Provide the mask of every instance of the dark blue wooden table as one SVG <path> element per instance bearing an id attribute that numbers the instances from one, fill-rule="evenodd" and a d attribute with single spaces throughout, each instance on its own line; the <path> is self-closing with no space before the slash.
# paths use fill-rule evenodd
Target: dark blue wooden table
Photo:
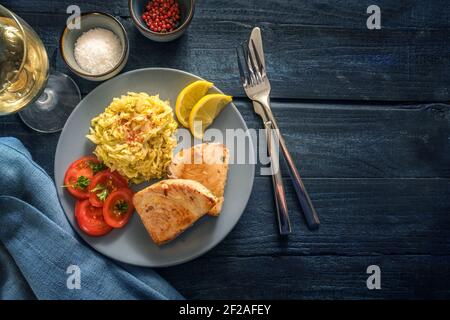
<path id="1" fill-rule="evenodd" d="M 77 3 L 83 11 L 106 11 L 118 17 L 127 29 L 132 50 L 125 71 L 146 67 L 171 67 L 189 71 L 212 81 L 226 92 L 235 96 L 236 104 L 250 128 L 263 128 L 239 84 L 234 47 L 247 38 L 253 26 L 262 27 L 272 91 L 274 113 L 300 169 L 322 222 L 320 229 L 314 232 L 307 230 L 284 167 L 293 232 L 289 239 L 281 239 L 277 233 L 270 177 L 256 176 L 251 198 L 240 222 L 225 240 L 208 254 L 187 264 L 157 270 L 188 298 L 450 298 L 450 105 L 446 103 L 450 97 L 450 2 L 443 0 L 418 1 L 384 0 L 319 0 L 315 1 L 261 0 L 198 0 L 194 21 L 183 38 L 171 43 L 154 43 L 141 36 L 131 22 L 126 0 L 95 1 L 85 0 L 1 0 L 2 4 L 13 10 L 33 26 L 42 38 L 49 52 L 57 49 L 59 36 L 67 18 L 66 7 Z M 14 115 L 0 118 L 0 136 L 16 136 L 29 148 L 34 158 L 51 176 L 58 134 L 44 135 L 31 131 Z M 381 270 L 381 290 L 367 290 L 366 267 L 377 264 Z M 367 6 L 377 4 L 381 9 L 381 30 L 367 30 Z M 85 95 L 98 85 L 71 74 Z M 59 56 L 56 69 L 70 74 Z"/>

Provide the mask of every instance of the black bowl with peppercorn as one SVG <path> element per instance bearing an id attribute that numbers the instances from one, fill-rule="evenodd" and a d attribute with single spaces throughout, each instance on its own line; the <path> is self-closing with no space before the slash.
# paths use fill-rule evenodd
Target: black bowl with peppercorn
<path id="1" fill-rule="evenodd" d="M 129 8 L 132 19 L 137 28 L 143 35 L 152 40 L 162 42 L 166 42 L 171 41 L 181 36 L 190 24 L 194 14 L 195 0 L 129 0 Z"/>

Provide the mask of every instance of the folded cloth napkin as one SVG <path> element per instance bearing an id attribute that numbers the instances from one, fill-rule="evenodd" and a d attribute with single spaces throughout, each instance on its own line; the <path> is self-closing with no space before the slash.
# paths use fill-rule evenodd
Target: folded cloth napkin
<path id="1" fill-rule="evenodd" d="M 178 299 L 182 299 L 181 295 L 151 269 L 128 266 L 111 260 L 101 255 L 84 244 L 72 229 L 65 216 L 59 203 L 53 181 L 33 160 L 21 142 L 14 138 L 0 138 L 0 299 Z"/>

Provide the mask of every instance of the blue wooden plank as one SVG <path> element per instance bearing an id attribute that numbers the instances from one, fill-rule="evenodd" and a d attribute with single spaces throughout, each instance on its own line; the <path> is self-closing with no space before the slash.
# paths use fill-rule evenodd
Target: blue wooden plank
<path id="1" fill-rule="evenodd" d="M 179 289 L 189 299 L 271 299 L 275 298 L 280 299 L 422 299 L 448 299 L 450 284 L 448 276 L 450 272 L 450 256 L 426 256 L 402 255 L 357 257 L 328 255 L 320 256 L 269 256 L 251 257 L 227 256 L 213 258 L 205 257 L 184 265 L 160 270 L 161 274 Z M 367 277 L 366 270 L 369 265 L 378 265 L 381 270 L 381 290 L 368 290 L 366 285 Z"/>
<path id="2" fill-rule="evenodd" d="M 446 70 L 450 67 L 450 47 L 447 38 L 449 28 L 448 21 L 448 3 L 443 1 L 433 1 L 433 5 L 418 2 L 408 3 L 382 1 L 384 28 L 373 31 L 367 30 L 365 22 L 365 5 L 369 2 L 351 1 L 347 4 L 340 1 L 334 4 L 327 2 L 306 4 L 302 2 L 280 1 L 278 6 L 244 1 L 225 5 L 223 1 L 199 2 L 196 16 L 186 35 L 178 41 L 167 44 L 158 44 L 145 39 L 138 32 L 127 15 L 124 3 L 113 2 L 107 11 L 120 15 L 130 37 L 131 56 L 125 71 L 145 67 L 157 66 L 178 68 L 193 72 L 213 81 L 232 95 L 242 96 L 235 59 L 234 47 L 247 38 L 252 26 L 258 25 L 262 27 L 274 97 L 283 98 L 367 100 L 424 101 L 445 101 L 449 99 L 449 81 Z M 67 2 L 62 2 L 51 9 L 52 24 L 48 24 L 44 4 L 37 15 L 19 3 L 35 3 L 30 1 L 9 2 L 38 31 L 50 51 L 56 48 L 59 35 L 67 17 L 64 10 Z M 75 77 L 85 94 L 97 85 Z M 105 10 L 100 4 L 82 3 L 87 8 Z M 67 70 L 59 59 L 58 68 Z M 225 10 L 214 10 L 220 6 L 224 6 Z"/>
<path id="3" fill-rule="evenodd" d="M 243 216 L 234 230 L 209 256 L 216 257 L 238 255 L 242 256 L 269 255 L 279 256 L 304 255 L 341 255 L 346 256 L 407 254 L 428 255 L 447 255 L 450 251 L 450 203 L 447 198 L 450 193 L 450 179 L 343 179 L 309 178 L 304 181 L 321 221 L 320 229 L 313 232 L 308 230 L 289 178 L 284 180 L 293 233 L 287 240 L 283 241 L 278 234 L 272 188 L 270 179 L 258 177 L 255 181 L 251 199 Z"/>
<path id="4" fill-rule="evenodd" d="M 292 101 L 276 102 L 272 104 L 274 114 L 284 135 L 286 142 L 304 177 L 341 178 L 375 178 L 392 177 L 403 178 L 428 177 L 450 177 L 450 145 L 448 141 L 450 134 L 450 104 L 378 104 L 364 105 L 360 103 L 300 103 Z M 263 128 L 260 118 L 253 113 L 251 105 L 246 101 L 239 100 L 236 104 L 251 128 Z M 282 161 L 282 171 L 287 177 L 287 169 Z"/>
<path id="5" fill-rule="evenodd" d="M 369 105 L 342 103 L 327 104 L 288 102 L 280 102 L 274 101 L 273 109 L 290 150 L 304 178 L 450 178 L 450 145 L 447 140 L 450 135 L 450 105 L 446 104 L 377 104 Z M 20 138 L 31 151 L 35 158 L 49 173 L 53 175 L 53 157 L 59 134 L 43 135 L 34 132 L 24 126 L 17 115 L 0 119 L 0 136 L 11 135 Z M 262 129 L 261 119 L 254 113 L 248 100 L 236 99 L 236 104 L 250 128 Z M 282 171 L 284 176 L 288 176 L 287 169 L 282 161 Z M 255 172 L 260 173 L 259 164 Z"/>
<path id="6" fill-rule="evenodd" d="M 336 27 L 357 28 L 365 27 L 365 23 L 368 16 L 365 9 L 374 4 L 380 6 L 383 17 L 383 25 L 387 28 L 450 28 L 450 4 L 445 0 L 432 0 L 428 1 L 416 0 L 401 1 L 381 0 L 374 1 L 370 0 L 327 0 L 305 1 L 277 0 L 266 1 L 256 0 L 196 0 L 196 19 L 208 17 L 217 21 L 226 20 L 244 24 L 248 22 L 282 24 L 288 27 L 293 24 L 300 25 L 319 25 Z M 63 13 L 69 5 L 77 4 L 84 11 L 107 10 L 112 13 L 124 17 L 129 17 L 128 2 L 121 0 L 109 0 L 107 9 L 102 1 L 82 0 L 77 0 L 75 4 L 72 0 L 51 1 L 47 0 L 3 0 L 2 4 L 18 12 L 25 13 Z"/>

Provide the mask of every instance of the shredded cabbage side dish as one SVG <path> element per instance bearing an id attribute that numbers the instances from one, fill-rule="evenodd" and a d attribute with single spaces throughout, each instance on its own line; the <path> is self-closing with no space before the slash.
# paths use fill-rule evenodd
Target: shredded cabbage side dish
<path id="1" fill-rule="evenodd" d="M 112 170 L 116 170 L 132 182 L 137 184 L 155 178 L 161 178 L 166 172 L 167 167 L 171 162 L 176 142 L 174 135 L 177 128 L 177 123 L 174 118 L 172 109 L 167 101 L 162 101 L 158 95 L 150 96 L 145 93 L 139 93 L 129 92 L 128 94 L 114 99 L 104 112 L 91 120 L 91 128 L 87 138 L 97 145 L 94 154 Z"/>

